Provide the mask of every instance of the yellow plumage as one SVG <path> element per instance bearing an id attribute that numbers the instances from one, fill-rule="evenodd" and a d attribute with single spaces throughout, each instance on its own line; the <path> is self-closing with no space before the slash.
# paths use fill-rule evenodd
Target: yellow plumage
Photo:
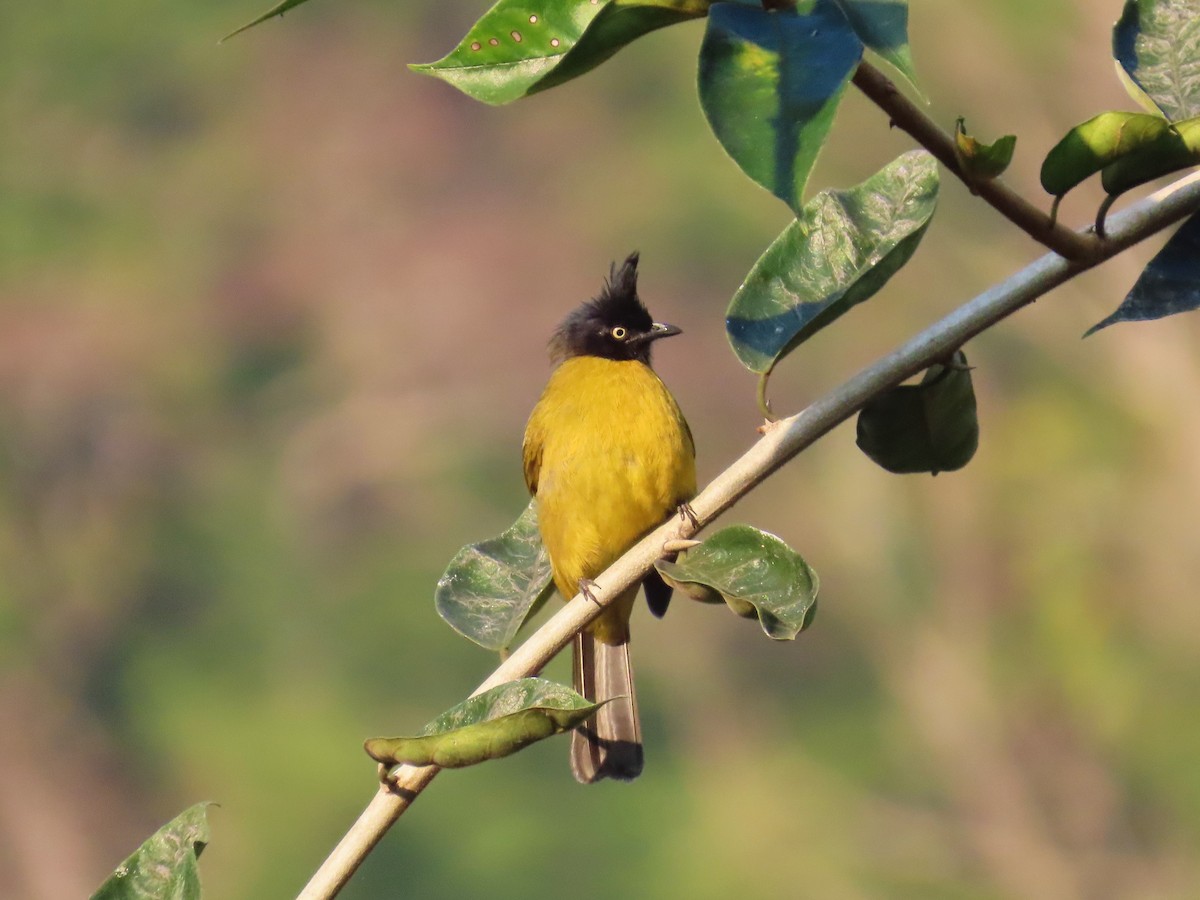
<path id="1" fill-rule="evenodd" d="M 601 295 L 571 311 L 550 340 L 550 355 L 557 365 L 527 424 L 523 450 L 525 480 L 536 501 L 540 531 L 559 593 L 568 600 L 695 494 L 694 446 L 688 426 L 672 395 L 649 366 L 651 343 L 681 332 L 678 327 L 654 321 L 637 294 L 637 253 L 612 269 Z M 572 732 L 571 765 L 576 779 L 586 784 L 605 778 L 632 780 L 643 770 L 643 748 L 629 648 L 629 619 L 638 590 L 637 585 L 620 595 L 588 629 L 574 637 L 572 678 L 576 691 L 601 706 L 592 719 Z M 670 598 L 670 588 L 653 573 L 643 581 L 652 610 L 661 617 Z"/>
<path id="2" fill-rule="evenodd" d="M 565 599 L 577 593 L 580 579 L 592 579 L 696 493 L 694 449 L 689 428 L 671 393 L 650 367 L 639 361 L 583 356 L 566 359 L 555 370 L 527 424 L 523 452 L 526 484 L 537 499 L 540 530 L 551 560 L 555 584 Z M 598 640 L 612 644 L 626 640 L 633 593 L 595 622 L 592 629 Z"/>

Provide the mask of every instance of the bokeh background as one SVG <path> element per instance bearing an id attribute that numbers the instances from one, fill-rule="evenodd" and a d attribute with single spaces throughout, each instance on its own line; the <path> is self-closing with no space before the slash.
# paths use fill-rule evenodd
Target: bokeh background
<path id="1" fill-rule="evenodd" d="M 219 801 L 201 871 L 210 897 L 277 898 L 297 891 L 375 791 L 363 737 L 410 732 L 464 696 L 490 669 L 492 657 L 458 638 L 433 614 L 433 584 L 457 547 L 502 531 L 526 504 L 518 454 L 525 419 L 548 373 L 543 343 L 566 309 L 597 291 L 610 260 L 643 251 L 643 293 L 655 313 L 687 331 L 656 355 L 697 436 L 704 482 L 755 440 L 754 383 L 725 346 L 721 313 L 749 266 L 788 220 L 785 209 L 738 173 L 708 133 L 693 92 L 699 22 L 648 36 L 584 79 L 503 109 L 489 109 L 405 68 L 449 50 L 485 4 L 314 2 L 219 47 L 218 37 L 261 10 L 241 0 L 185 4 L 71 1 L 0 6 L 0 896 L 38 899 L 86 896 L 155 827 L 197 800 Z M 1161 237 L 1063 288 L 971 344 L 984 439 L 969 468 L 935 478 L 887 476 L 853 447 L 853 425 L 839 428 L 726 516 L 777 532 L 817 568 L 824 584 L 817 624 L 792 644 L 775 644 L 722 609 L 677 602 L 663 623 L 638 612 L 635 647 L 649 763 L 636 785 L 576 786 L 560 738 L 485 767 L 442 775 L 379 847 L 343 895 L 350 898 L 709 897 L 1115 898 L 1200 896 L 1200 552 L 1200 320 L 1188 316 L 1078 336 L 1119 302 Z M 949 127 L 960 113 L 982 138 L 1020 134 L 1011 183 L 1036 198 L 1039 159 L 1065 129 L 1105 108 L 1129 108 L 1107 52 L 1118 0 L 925 0 L 912 5 L 912 43 L 932 114 Z M 790 358 L 772 380 L 776 408 L 794 411 L 927 323 L 1040 255 L 1039 248 L 950 181 L 917 258 L 880 295 Z M 910 146 L 851 91 L 813 185 L 850 186 Z M 1098 197 L 1085 189 L 1063 207 L 1067 221 L 1086 222 Z"/>

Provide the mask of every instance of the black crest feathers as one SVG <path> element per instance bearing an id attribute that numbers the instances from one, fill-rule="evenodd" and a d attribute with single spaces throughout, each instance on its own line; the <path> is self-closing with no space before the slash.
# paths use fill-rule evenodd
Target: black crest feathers
<path id="1" fill-rule="evenodd" d="M 607 311 L 614 315 L 619 315 L 623 312 L 639 312 L 644 315 L 648 327 L 652 320 L 648 312 L 638 297 L 637 290 L 638 265 L 640 254 L 635 250 L 626 259 L 619 269 L 614 261 L 610 266 L 610 273 L 600 296 L 590 303 L 603 313 Z"/>
<path id="2" fill-rule="evenodd" d="M 609 276 L 599 295 L 576 308 L 564 320 L 551 339 L 549 347 L 551 358 L 556 363 L 571 357 L 587 355 L 619 360 L 639 360 L 648 364 L 650 347 L 655 332 L 653 319 L 637 294 L 637 271 L 639 253 L 631 253 L 619 268 L 613 263 Z"/>

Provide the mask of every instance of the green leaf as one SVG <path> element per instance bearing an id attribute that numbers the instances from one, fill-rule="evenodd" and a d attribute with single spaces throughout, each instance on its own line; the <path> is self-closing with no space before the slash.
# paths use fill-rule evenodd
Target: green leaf
<path id="1" fill-rule="evenodd" d="M 92 896 L 92 900 L 198 900 L 201 896 L 198 859 L 211 837 L 205 811 L 210 803 L 195 804 L 158 830 L 124 861 Z"/>
<path id="2" fill-rule="evenodd" d="M 1187 220 L 1149 263 L 1119 307 L 1113 314 L 1088 329 L 1084 337 L 1110 325 L 1122 322 L 1151 320 L 1200 308 L 1200 213 Z"/>
<path id="3" fill-rule="evenodd" d="M 729 305 L 726 324 L 728 337 L 739 360 L 752 371 L 765 374 L 792 349 L 853 307 L 873 296 L 914 253 L 936 208 L 939 182 L 936 162 L 926 151 L 916 150 L 905 153 L 875 175 L 848 191 L 824 191 L 804 206 L 799 215 L 758 260 Z"/>
<path id="4" fill-rule="evenodd" d="M 984 144 L 966 132 L 965 119 L 960 116 L 956 122 L 955 137 L 955 155 L 963 171 L 971 180 L 989 180 L 997 177 L 1007 169 L 1011 162 L 1016 142 L 1016 135 L 1005 135 L 990 144 Z"/>
<path id="5" fill-rule="evenodd" d="M 798 211 L 807 180 L 829 131 L 842 94 L 862 54 L 862 44 L 833 0 L 817 0 L 809 14 L 790 9 L 774 11 L 735 3 L 720 3 L 712 5 L 700 54 L 698 85 L 701 105 L 712 130 L 726 151 L 749 177 Z"/>
<path id="6" fill-rule="evenodd" d="M 364 747 L 369 756 L 382 764 L 437 765 L 446 768 L 458 768 L 509 755 L 532 743 L 574 728 L 592 716 L 604 704 L 593 704 L 567 687 L 539 678 L 527 678 L 501 685 L 456 705 L 429 724 L 416 737 L 374 738 L 366 741 Z"/>
<path id="7" fill-rule="evenodd" d="M 500 0 L 475 23 L 455 49 L 435 63 L 410 65 L 414 71 L 440 78 L 477 100 L 496 105 L 507 103 L 526 95 L 532 86 L 551 71 L 580 39 L 591 22 L 612 0 L 550 4 L 533 0 Z"/>
<path id="8" fill-rule="evenodd" d="M 440 78 L 475 99 L 494 105 L 501 105 L 576 77 L 606 60 L 625 45 L 644 34 L 667 25 L 704 15 L 710 0 L 579 0 L 569 3 L 540 0 L 499 0 L 472 28 L 456 48 L 437 62 L 409 66 L 415 71 Z"/>
<path id="9" fill-rule="evenodd" d="M 274 17 L 282 17 L 285 12 L 308 1 L 306 0 L 282 0 L 261 15 L 231 32 L 221 39 L 222 42 Z"/>
<path id="10" fill-rule="evenodd" d="M 854 30 L 864 45 L 897 69 L 914 88 L 918 88 L 907 32 L 908 18 L 908 0 L 836 0 Z"/>
<path id="11" fill-rule="evenodd" d="M 1072 128 L 1046 156 L 1041 169 L 1041 184 L 1049 194 L 1060 197 L 1093 174 L 1100 171 L 1125 155 L 1160 138 L 1170 130 L 1170 124 L 1160 116 L 1143 113 L 1109 111 L 1098 115 Z"/>
<path id="12" fill-rule="evenodd" d="M 679 554 L 677 561 L 657 560 L 655 566 L 666 582 L 686 596 L 701 602 L 718 603 L 724 601 L 738 616 L 757 619 L 767 636 L 776 640 L 790 640 L 811 623 L 815 614 L 819 583 L 817 575 L 802 558 L 777 537 L 747 525 L 735 525 L 723 529 L 699 545 Z"/>
<path id="13" fill-rule="evenodd" d="M 1135 100 L 1143 104 L 1147 98 L 1168 120 L 1177 121 L 1200 116 L 1200 0 L 1127 0 L 1121 16 L 1113 30 L 1113 55 L 1120 68 L 1128 77 L 1126 84 Z"/>
<path id="14" fill-rule="evenodd" d="M 1104 168 L 1102 172 L 1102 185 L 1108 194 L 1117 195 L 1152 180 L 1200 163 L 1200 116 L 1168 126 L 1156 137 L 1137 146 Z"/>
<path id="15" fill-rule="evenodd" d="M 1108 211 L 1121 194 L 1147 182 L 1179 170 L 1200 164 L 1200 117 L 1170 125 L 1152 140 L 1144 141 L 1105 167 L 1101 175 L 1102 185 L 1108 195 L 1098 208 L 1095 224 L 1096 235 L 1105 237 L 1105 221 Z"/>
<path id="16" fill-rule="evenodd" d="M 646 0 L 614 0 L 604 8 L 555 68 L 529 88 L 530 94 L 556 86 L 584 74 L 608 59 L 624 46 L 652 31 L 706 15 L 712 0 L 669 0 L 665 2 Z"/>
<path id="17" fill-rule="evenodd" d="M 435 606 L 439 615 L 459 634 L 488 649 L 500 651 L 508 647 L 524 622 L 537 611 L 553 591 L 549 558 L 541 542 L 537 524 L 535 501 L 531 501 L 518 520 L 498 537 L 463 547 L 453 558 L 438 583 L 435 593 Z"/>
<path id="18" fill-rule="evenodd" d="M 874 398 L 864 406 L 857 420 L 857 445 L 866 455 L 883 468 L 894 473 L 937 473 L 960 469 L 969 462 L 978 447 L 979 429 L 971 374 L 964 354 L 959 350 L 949 366 L 936 365 L 927 370 L 919 384 L 898 386 Z"/>

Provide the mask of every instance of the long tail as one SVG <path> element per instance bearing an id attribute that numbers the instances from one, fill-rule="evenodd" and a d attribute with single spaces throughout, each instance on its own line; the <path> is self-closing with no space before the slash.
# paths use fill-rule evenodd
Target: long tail
<path id="1" fill-rule="evenodd" d="M 643 748 L 627 640 L 619 644 L 608 644 L 597 640 L 593 634 L 585 631 L 576 636 L 574 644 L 574 689 L 593 702 L 609 700 L 592 719 L 574 730 L 571 737 L 571 763 L 574 776 L 581 783 L 591 783 L 607 777 L 627 781 L 637 778 L 643 767 Z"/>

